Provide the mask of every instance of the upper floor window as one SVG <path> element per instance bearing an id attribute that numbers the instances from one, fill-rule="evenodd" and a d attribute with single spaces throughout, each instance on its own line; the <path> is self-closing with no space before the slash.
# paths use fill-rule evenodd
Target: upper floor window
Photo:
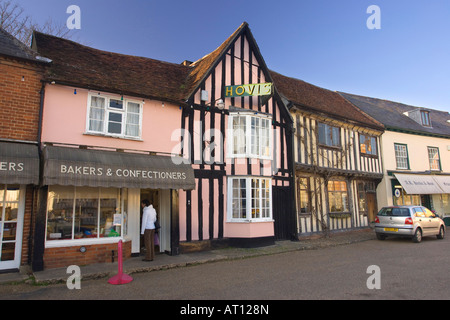
<path id="1" fill-rule="evenodd" d="M 143 103 L 126 99 L 112 97 L 101 95 L 89 95 L 87 130 L 90 133 L 96 133 L 114 136 L 136 138 L 141 138 L 142 110 L 142 104 Z"/>
<path id="2" fill-rule="evenodd" d="M 243 114 L 231 114 L 230 119 L 229 128 L 231 129 L 231 133 L 229 151 L 229 157 L 246 157 L 266 159 L 270 159 L 271 141 L 271 119 L 267 116 Z"/>
<path id="3" fill-rule="evenodd" d="M 360 151 L 362 154 L 371 155 L 377 155 L 377 142 L 376 138 L 371 136 L 360 134 Z"/>
<path id="4" fill-rule="evenodd" d="M 395 151 L 396 165 L 397 169 L 409 169 L 409 165 L 408 154 L 407 145 L 403 144 L 394 144 Z"/>
<path id="5" fill-rule="evenodd" d="M 319 144 L 327 146 L 335 147 L 339 147 L 341 146 L 340 139 L 340 128 L 336 127 L 324 123 L 320 123 L 318 124 L 319 132 L 318 134 L 319 138 Z"/>
<path id="6" fill-rule="evenodd" d="M 428 147 L 428 155 L 430 167 L 430 170 L 441 170 L 440 166 L 440 162 L 439 149 L 435 147 Z"/>
<path id="7" fill-rule="evenodd" d="M 431 124 L 430 115 L 428 111 L 422 111 L 420 112 L 421 116 L 421 121 L 423 126 L 431 126 Z"/>

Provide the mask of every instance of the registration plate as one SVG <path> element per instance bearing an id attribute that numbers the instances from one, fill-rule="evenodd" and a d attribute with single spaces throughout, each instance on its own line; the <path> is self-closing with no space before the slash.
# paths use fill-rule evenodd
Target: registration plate
<path id="1" fill-rule="evenodd" d="M 384 228 L 384 231 L 397 232 L 398 232 L 398 228 Z"/>

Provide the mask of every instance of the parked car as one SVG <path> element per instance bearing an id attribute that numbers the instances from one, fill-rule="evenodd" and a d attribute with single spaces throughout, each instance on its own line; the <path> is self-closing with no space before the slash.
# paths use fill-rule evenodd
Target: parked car
<path id="1" fill-rule="evenodd" d="M 375 229 L 376 235 L 379 240 L 383 240 L 388 236 L 402 236 L 411 237 L 413 242 L 420 243 L 423 236 L 437 236 L 438 239 L 444 239 L 446 228 L 443 220 L 439 216 L 423 206 L 387 206 L 389 207 L 384 207 L 379 211 L 375 220 Z"/>

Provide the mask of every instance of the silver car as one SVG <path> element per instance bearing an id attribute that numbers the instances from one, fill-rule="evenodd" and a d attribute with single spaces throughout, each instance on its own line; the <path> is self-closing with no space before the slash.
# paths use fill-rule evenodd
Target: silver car
<path id="1" fill-rule="evenodd" d="M 375 220 L 375 229 L 376 235 L 379 240 L 383 240 L 388 236 L 404 236 L 411 237 L 415 243 L 421 242 L 423 236 L 437 236 L 438 239 L 443 239 L 445 235 L 445 225 L 442 219 L 428 209 L 422 206 L 390 206 L 388 207 L 384 207 L 379 211 Z"/>

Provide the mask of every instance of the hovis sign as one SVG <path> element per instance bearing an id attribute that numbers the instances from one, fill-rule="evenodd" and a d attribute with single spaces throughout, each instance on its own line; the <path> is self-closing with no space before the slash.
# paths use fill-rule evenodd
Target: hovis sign
<path id="1" fill-rule="evenodd" d="M 261 83 L 256 84 L 250 84 L 230 86 L 225 86 L 225 97 L 232 97 L 255 96 L 266 96 L 272 94 L 272 83 Z"/>

